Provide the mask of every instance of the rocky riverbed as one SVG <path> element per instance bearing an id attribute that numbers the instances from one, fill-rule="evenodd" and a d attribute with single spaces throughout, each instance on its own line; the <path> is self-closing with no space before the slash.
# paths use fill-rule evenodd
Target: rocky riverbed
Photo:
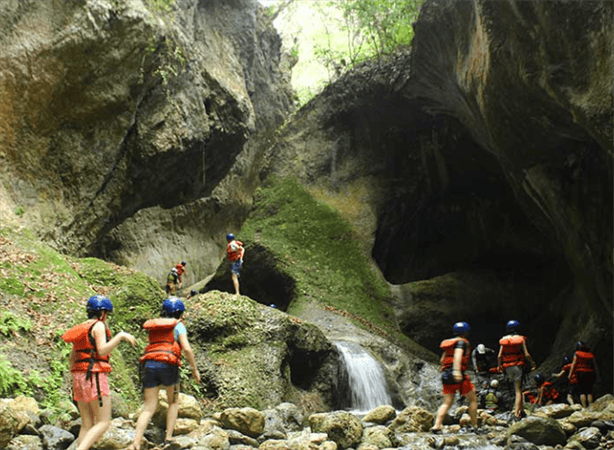
<path id="1" fill-rule="evenodd" d="M 589 409 L 577 405 L 556 404 L 539 408 L 520 421 L 511 420 L 509 413 L 494 415 L 479 410 L 480 427 L 477 432 L 469 431 L 466 406 L 453 408 L 445 423 L 442 434 L 435 435 L 429 432 L 434 422 L 433 412 L 414 406 L 398 411 L 388 405 L 378 406 L 362 417 L 347 411 L 337 411 L 305 415 L 299 407 L 291 403 L 283 403 L 273 408 L 260 411 L 253 408 L 229 408 L 209 416 L 204 415 L 199 403 L 194 397 L 181 393 L 179 415 L 172 442 L 163 448 L 170 450 L 192 449 L 239 450 L 335 450 L 342 449 L 373 450 L 398 448 L 409 449 L 441 448 L 512 449 L 516 450 L 565 448 L 572 449 L 605 449 L 614 447 L 614 397 L 609 394 L 600 398 Z M 39 410 L 35 399 L 24 397 L 0 400 L 0 447 L 12 450 L 75 449 L 80 422 L 76 407 L 64 422 L 50 424 L 46 410 Z M 93 448 L 104 450 L 116 450 L 128 447 L 133 439 L 138 412 L 120 415 L 115 412 L 111 427 Z M 148 428 L 142 449 L 162 448 L 164 419 L 168 406 L 165 395 L 161 392 L 159 406 Z"/>

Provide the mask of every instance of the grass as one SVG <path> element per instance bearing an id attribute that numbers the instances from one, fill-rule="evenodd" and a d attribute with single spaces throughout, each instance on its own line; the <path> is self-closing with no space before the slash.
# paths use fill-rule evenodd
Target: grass
<path id="1" fill-rule="evenodd" d="M 275 254 L 280 262 L 280 268 L 297 281 L 297 301 L 289 307 L 289 314 L 300 310 L 301 301 L 313 301 L 352 313 L 380 327 L 388 328 L 387 305 L 390 295 L 388 287 L 379 274 L 372 269 L 367 259 L 361 252 L 359 242 L 349 223 L 334 209 L 313 197 L 293 179 L 271 180 L 257 190 L 255 209 L 244 225 L 241 233 L 244 240 L 254 240 L 257 236 L 262 244 Z"/>

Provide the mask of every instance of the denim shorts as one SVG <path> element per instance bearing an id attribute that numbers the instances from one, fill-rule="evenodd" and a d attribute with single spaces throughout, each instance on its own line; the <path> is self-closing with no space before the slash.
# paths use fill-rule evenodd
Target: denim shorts
<path id="1" fill-rule="evenodd" d="M 179 366 L 167 364 L 167 363 L 151 360 L 146 360 L 143 365 L 141 375 L 141 379 L 143 388 L 150 388 L 157 387 L 161 385 L 168 386 L 172 386 L 178 384 L 179 380 Z"/>
<path id="2" fill-rule="evenodd" d="M 233 274 L 240 275 L 240 271 L 242 264 L 243 264 L 241 260 L 231 261 L 231 273 Z"/>

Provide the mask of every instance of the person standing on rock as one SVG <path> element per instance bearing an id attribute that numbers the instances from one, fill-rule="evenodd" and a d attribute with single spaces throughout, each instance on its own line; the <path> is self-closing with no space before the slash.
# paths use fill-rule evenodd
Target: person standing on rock
<path id="1" fill-rule="evenodd" d="M 73 389 L 74 399 L 77 403 L 82 422 L 77 441 L 77 450 L 89 450 L 111 425 L 111 407 L 110 392 L 107 374 L 112 370 L 108 357 L 121 341 L 127 341 L 134 347 L 136 341 L 133 336 L 123 331 L 111 339 L 111 333 L 106 324 L 108 316 L 113 310 L 112 302 L 104 296 L 98 295 L 89 298 L 86 307 L 88 320 L 66 331 L 62 336 L 62 340 L 73 344 L 69 359 L 73 381 Z"/>
<path id="2" fill-rule="evenodd" d="M 596 374 L 595 355 L 590 350 L 588 346 L 582 342 L 577 342 L 576 348 L 569 372 L 569 381 L 574 380 L 575 384 L 572 385 L 573 389 L 573 393 L 579 397 L 581 405 L 585 408 L 593 404 L 593 396 L 592 392 L 593 386 L 596 380 Z"/>
<path id="3" fill-rule="evenodd" d="M 443 390 L 443 402 L 438 410 L 434 426 L 430 431 L 434 433 L 440 433 L 443 425 L 443 421 L 454 400 L 457 390 L 462 395 L 466 397 L 469 403 L 468 411 L 473 431 L 477 431 L 477 396 L 473 385 L 469 377 L 466 373 L 470 358 L 470 346 L 467 336 L 470 330 L 469 324 L 465 322 L 458 322 L 453 327 L 453 333 L 454 337 L 441 342 L 440 347 L 443 351 L 440 362 L 441 366 Z"/>
<path id="4" fill-rule="evenodd" d="M 181 320 L 186 307 L 178 297 L 170 297 L 164 300 L 160 318 L 149 320 L 143 324 L 143 328 L 149 332 L 149 343 L 141 360 L 141 377 L 144 395 L 144 407 L 137 421 L 134 440 L 130 448 L 134 450 L 139 450 L 144 433 L 150 420 L 156 411 L 160 386 L 164 386 L 167 394 L 168 408 L 166 424 L 165 445 L 171 440 L 178 414 L 179 404 L 179 370 L 182 352 L 185 354 L 192 369 L 192 374 L 196 382 L 200 384 L 200 375 L 196 365 L 195 357 L 188 340 L 186 328 Z"/>
<path id="5" fill-rule="evenodd" d="M 509 320 L 506 325 L 506 335 L 499 340 L 500 347 L 498 355 L 498 364 L 505 373 L 507 378 L 514 384 L 515 395 L 514 412 L 516 418 L 521 418 L 523 411 L 523 397 L 521 388 L 523 375 L 523 367 L 529 362 L 533 371 L 537 367 L 527 349 L 526 342 L 526 337 L 519 334 L 520 324 L 517 320 Z"/>
<path id="6" fill-rule="evenodd" d="M 227 247 L 227 255 L 231 265 L 230 272 L 231 270 L 231 277 L 234 287 L 236 296 L 240 294 L 239 283 L 240 270 L 243 264 L 243 259 L 245 252 L 242 242 L 235 239 L 235 236 L 230 232 L 226 237 L 228 242 Z"/>
<path id="7" fill-rule="evenodd" d="M 177 284 L 180 290 L 183 286 L 183 276 L 186 272 L 185 266 L 186 268 L 187 262 L 185 261 L 180 261 L 182 262 L 176 264 L 175 267 L 177 274 L 178 281 Z"/>
<path id="8" fill-rule="evenodd" d="M 178 282 L 178 275 L 177 270 L 174 266 L 167 275 L 167 279 L 165 289 L 167 295 L 175 295 Z"/>

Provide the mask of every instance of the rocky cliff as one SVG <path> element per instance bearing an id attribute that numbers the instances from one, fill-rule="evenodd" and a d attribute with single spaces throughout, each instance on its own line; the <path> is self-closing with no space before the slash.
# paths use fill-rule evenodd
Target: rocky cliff
<path id="1" fill-rule="evenodd" d="M 606 2 L 426 1 L 417 22 L 412 50 L 357 68 L 335 83 L 299 112 L 284 129 L 273 154 L 287 162 L 277 173 L 297 175 L 311 190 L 325 190 L 329 198 L 342 197 L 355 205 L 349 217 L 396 294 L 395 309 L 398 322 L 406 334 L 434 351 L 455 320 L 466 320 L 473 324 L 472 340 L 496 348 L 509 318 L 521 320 L 533 354 L 545 372 L 556 368 L 564 354 L 570 354 L 577 339 L 587 340 L 599 356 L 605 390 L 612 387 L 612 91 L 613 37 L 612 4 Z"/>
<path id="2" fill-rule="evenodd" d="M 286 75 L 279 68 L 281 41 L 255 0 L 172 1 L 132 0 L 128 1 L 6 1 L 0 7 L 0 95 L 2 99 L 0 117 L 3 203 L 41 236 L 65 252 L 78 255 L 95 255 L 132 266 L 160 279 L 174 261 L 184 259 L 193 262 L 190 267 L 193 277 L 204 276 L 216 265 L 226 231 L 238 227 L 247 213 L 250 193 L 254 186 L 252 169 L 258 165 L 258 156 L 247 143 L 257 130 L 264 133 L 278 126 L 291 109 L 291 94 Z"/>

